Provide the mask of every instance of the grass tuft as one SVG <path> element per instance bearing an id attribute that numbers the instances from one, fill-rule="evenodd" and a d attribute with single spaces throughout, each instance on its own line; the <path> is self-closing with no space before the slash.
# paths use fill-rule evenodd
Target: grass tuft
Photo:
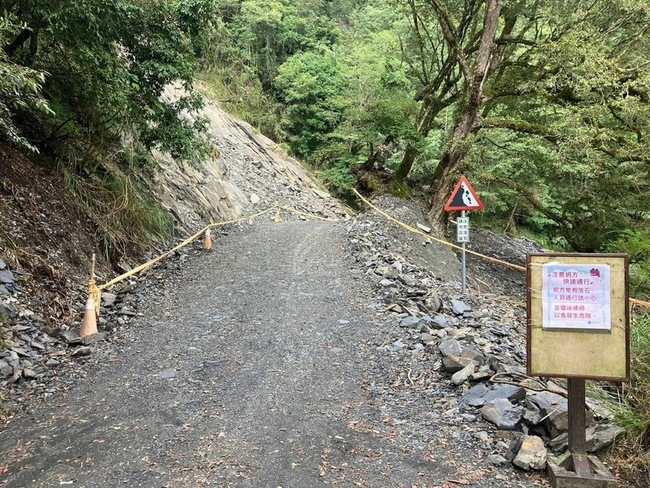
<path id="1" fill-rule="evenodd" d="M 630 334 L 631 348 L 631 377 L 629 381 L 623 384 L 619 391 L 619 397 L 615 407 L 615 422 L 626 429 L 625 439 L 617 445 L 612 457 L 612 461 L 626 478 L 632 480 L 643 480 L 647 483 L 650 478 L 650 312 L 632 319 Z M 646 483 L 637 486 L 648 486 Z"/>
<path id="2" fill-rule="evenodd" d="M 71 196 L 71 201 L 96 225 L 98 246 L 105 258 L 114 262 L 126 254 L 141 253 L 154 244 L 164 242 L 170 238 L 172 231 L 172 226 L 168 216 L 156 203 L 145 197 L 143 191 L 137 187 L 131 175 L 124 172 L 116 165 L 104 164 L 105 171 L 101 177 L 97 171 L 89 177 L 82 177 L 61 164 L 60 169 L 66 189 Z"/>

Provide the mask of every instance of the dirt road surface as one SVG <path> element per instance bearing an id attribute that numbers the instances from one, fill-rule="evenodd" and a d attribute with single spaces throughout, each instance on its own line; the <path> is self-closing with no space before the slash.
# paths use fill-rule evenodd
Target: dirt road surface
<path id="1" fill-rule="evenodd" d="M 143 314 L 114 344 L 99 346 L 99 364 L 71 390 L 35 407 L 31 413 L 13 421 L 0 436 L 0 486 L 19 487 L 261 487 L 281 488 L 328 486 L 355 487 L 530 487 L 542 483 L 536 476 L 488 464 L 473 425 L 434 413 L 424 403 L 413 415 L 408 406 L 391 405 L 373 391 L 391 388 L 392 366 L 376 352 L 388 325 L 370 305 L 371 288 L 345 249 L 345 232 L 342 223 L 293 222 L 263 223 L 233 231 L 218 240 L 212 253 L 192 253 L 175 279 L 143 291 L 147 304 L 139 311 Z"/>

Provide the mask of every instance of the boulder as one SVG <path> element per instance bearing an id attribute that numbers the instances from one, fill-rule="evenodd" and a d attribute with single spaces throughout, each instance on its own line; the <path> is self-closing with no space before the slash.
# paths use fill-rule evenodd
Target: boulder
<path id="1" fill-rule="evenodd" d="M 546 467 L 547 451 L 543 441 L 540 437 L 534 436 L 526 435 L 521 439 L 517 454 L 513 460 L 513 464 L 525 470 L 544 470 Z"/>
<path id="2" fill-rule="evenodd" d="M 496 425 L 499 429 L 510 430 L 515 430 L 521 422 L 524 411 L 523 407 L 518 405 L 514 405 L 508 400 L 504 398 L 499 398 L 486 403 L 481 409 L 480 412 L 484 419 Z"/>

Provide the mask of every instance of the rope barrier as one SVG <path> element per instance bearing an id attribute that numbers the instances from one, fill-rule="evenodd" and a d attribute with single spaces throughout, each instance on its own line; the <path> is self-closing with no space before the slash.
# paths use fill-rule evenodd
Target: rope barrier
<path id="1" fill-rule="evenodd" d="M 298 210 L 294 208 L 289 207 L 279 206 L 278 208 L 282 210 L 284 210 L 288 212 L 294 213 L 301 216 L 318 220 L 330 222 L 334 222 L 338 220 L 337 219 L 333 219 L 303 212 Z"/>
<path id="2" fill-rule="evenodd" d="M 462 251 L 463 248 L 447 241 L 435 238 L 409 225 L 404 223 L 384 212 L 377 207 L 365 198 L 355 189 L 352 191 L 368 206 L 388 220 L 398 225 L 411 232 L 419 235 L 425 238 L 430 242 L 435 242 L 450 247 L 450 248 Z M 466 249 L 465 252 L 468 254 L 473 255 L 487 261 L 521 272 L 526 272 L 526 267 L 517 265 Z M 629 301 L 630 304 L 650 309 L 650 302 L 630 298 Z"/>
<path id="3" fill-rule="evenodd" d="M 191 243 L 204 234 L 209 235 L 209 230 L 246 221 L 251 225 L 254 219 L 275 211 L 275 220 L 279 222 L 279 215 L 281 210 L 307 218 L 329 222 L 338 220 L 330 218 L 312 214 L 290 207 L 278 205 L 249 216 L 222 222 L 209 224 L 170 250 L 151 260 L 119 276 L 100 286 L 95 285 L 95 259 L 93 254 L 89 284 L 89 295 L 93 302 L 92 313 L 87 310 L 87 316 L 99 314 L 101 299 L 101 292 L 126 279 L 150 268 L 162 260 Z M 384 212 L 365 198 L 353 188 L 354 193 L 368 206 L 388 220 L 402 227 L 410 232 L 421 236 L 429 242 L 435 242 L 449 247 L 456 250 L 463 250 L 463 248 L 447 241 L 435 238 L 409 225 L 404 223 Z M 525 267 L 517 265 L 469 250 L 464 251 L 469 254 L 489 262 L 522 272 L 526 271 Z M 629 299 L 630 304 L 650 309 L 650 302 L 633 299 Z"/>
<path id="4" fill-rule="evenodd" d="M 100 291 L 104 290 L 122 281 L 151 267 L 160 261 L 177 251 L 188 245 L 201 236 L 208 230 L 223 226 L 237 223 L 254 218 L 255 218 L 275 210 L 275 206 L 262 212 L 246 217 L 209 225 L 205 227 L 179 244 L 169 251 L 129 271 L 98 287 L 99 292 Z"/>
<path id="5" fill-rule="evenodd" d="M 204 234 L 209 230 L 246 221 L 250 223 L 256 218 L 272 212 L 282 210 L 293 213 L 308 218 L 324 221 L 335 221 L 335 219 L 320 216 L 303 212 L 291 207 L 280 206 L 278 205 L 248 216 L 223 222 L 209 224 L 167 252 L 125 273 L 98 287 L 94 285 L 94 279 L 91 285 L 92 288 L 91 293 L 97 293 L 125 280 L 130 277 L 150 268 L 175 252 L 190 244 Z M 94 273 L 94 261 L 93 263 L 93 275 Z"/>
<path id="6" fill-rule="evenodd" d="M 436 242 L 454 249 L 462 251 L 462 247 L 441 239 L 435 238 L 427 234 L 422 231 L 402 222 L 379 209 L 358 193 L 356 189 L 352 190 L 361 200 L 378 213 L 387 219 L 411 232 L 419 235 L 431 242 Z M 466 249 L 466 253 L 479 257 L 484 260 L 510 268 L 519 271 L 525 272 L 527 268 L 510 263 Z"/>

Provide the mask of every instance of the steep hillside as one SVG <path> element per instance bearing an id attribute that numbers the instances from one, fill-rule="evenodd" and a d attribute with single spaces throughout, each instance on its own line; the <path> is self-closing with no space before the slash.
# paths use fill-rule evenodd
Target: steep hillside
<path id="1" fill-rule="evenodd" d="M 160 164 L 161 170 L 156 178 L 154 196 L 170 213 L 180 228 L 187 232 L 200 227 L 205 223 L 222 221 L 254 213 L 276 205 L 290 205 L 312 213 L 329 216 L 343 216 L 342 208 L 328 193 L 319 189 L 298 161 L 285 155 L 272 141 L 256 131 L 248 124 L 232 117 L 213 103 L 208 102 L 200 115 L 209 121 L 208 136 L 215 149 L 212 158 L 199 162 L 193 167 L 189 165 L 180 165 L 167 156 L 157 153 L 156 157 Z M 177 91 L 171 87 L 166 94 L 171 99 L 177 96 Z"/>

